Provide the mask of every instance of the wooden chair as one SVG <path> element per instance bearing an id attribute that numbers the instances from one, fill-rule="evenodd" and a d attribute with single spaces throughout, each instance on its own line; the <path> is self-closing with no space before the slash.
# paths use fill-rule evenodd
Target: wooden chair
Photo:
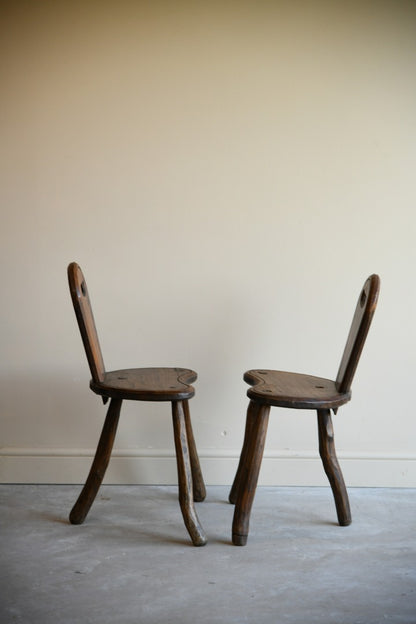
<path id="1" fill-rule="evenodd" d="M 360 294 L 347 341 L 335 381 L 314 376 L 270 370 L 250 370 L 245 373 L 244 380 L 252 386 L 247 393 L 250 400 L 247 416 L 244 440 L 238 468 L 229 497 L 230 502 L 235 505 L 232 532 L 232 540 L 235 545 L 245 545 L 248 537 L 250 514 L 255 494 L 265 443 L 269 414 L 271 406 L 299 409 L 316 409 L 318 417 L 319 450 L 323 465 L 333 491 L 339 524 L 345 526 L 351 524 L 351 517 L 348 496 L 340 467 L 336 456 L 331 415 L 331 409 L 335 414 L 339 407 L 351 399 L 351 385 L 377 303 L 380 281 L 378 275 L 372 275 L 367 279 Z"/>
<path id="2" fill-rule="evenodd" d="M 188 400 L 194 396 L 194 389 L 190 384 L 196 380 L 197 374 L 191 370 L 180 368 L 137 368 L 107 372 L 105 369 L 84 275 L 77 263 L 73 262 L 68 267 L 68 279 L 73 304 L 92 376 L 90 387 L 96 394 L 101 395 L 104 404 L 110 399 L 109 407 L 94 459 L 86 482 L 70 514 L 70 523 L 81 524 L 87 515 L 102 482 L 110 457 L 116 433 L 122 400 L 149 401 L 171 401 L 179 486 L 179 501 L 185 525 L 195 546 L 203 546 L 207 541 L 194 508 L 194 501 L 204 501 L 206 492 L 195 444 L 190 417 Z"/>

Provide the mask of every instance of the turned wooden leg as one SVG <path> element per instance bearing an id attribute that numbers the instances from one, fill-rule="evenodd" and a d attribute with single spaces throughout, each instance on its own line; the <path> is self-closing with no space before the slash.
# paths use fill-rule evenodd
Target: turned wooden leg
<path id="1" fill-rule="evenodd" d="M 72 524 L 81 524 L 85 519 L 93 503 L 103 479 L 109 462 L 118 424 L 122 400 L 113 398 L 110 403 L 93 462 L 85 484 L 74 506 L 71 511 L 69 518 Z"/>
<path id="2" fill-rule="evenodd" d="M 244 469 L 247 463 L 247 457 L 251 436 L 253 420 L 252 416 L 252 412 L 256 410 L 256 405 L 254 402 L 250 402 L 247 415 L 246 422 L 244 440 L 237 470 L 229 496 L 229 502 L 234 505 L 237 499 L 243 475 Z"/>
<path id="3" fill-rule="evenodd" d="M 250 431 L 250 439 L 246 449 L 245 458 L 245 462 L 240 471 L 238 490 L 234 514 L 232 529 L 232 540 L 234 545 L 245 546 L 248 536 L 250 515 L 256 489 L 264 448 L 270 409 L 270 406 L 257 404 L 251 402 L 248 410 L 247 419 L 251 421 L 248 426 Z"/>
<path id="4" fill-rule="evenodd" d="M 334 436 L 331 414 L 329 409 L 318 410 L 319 451 L 325 471 L 330 483 L 334 497 L 338 517 L 338 521 L 341 526 L 348 526 L 351 522 L 351 515 L 348 496 L 342 473 L 337 458 L 335 449 Z"/>
<path id="5" fill-rule="evenodd" d="M 185 420 L 188 444 L 190 459 L 193 488 L 193 498 L 195 502 L 200 502 L 204 500 L 206 496 L 206 490 L 201 469 L 193 433 L 190 415 L 188 399 L 182 402 Z"/>
<path id="6" fill-rule="evenodd" d="M 183 406 L 182 401 L 174 401 L 172 404 L 172 413 L 176 454 L 178 474 L 179 496 L 179 501 L 185 525 L 194 545 L 197 546 L 202 546 L 206 544 L 207 540 L 196 513 L 194 506 L 193 493 L 192 472 L 188 446 L 187 431 Z"/>

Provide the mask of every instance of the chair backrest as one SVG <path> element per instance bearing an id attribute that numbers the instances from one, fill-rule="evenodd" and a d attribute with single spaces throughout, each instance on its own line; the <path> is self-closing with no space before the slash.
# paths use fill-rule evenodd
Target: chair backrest
<path id="1" fill-rule="evenodd" d="M 376 308 L 380 286 L 380 279 L 378 275 L 372 274 L 366 281 L 360 294 L 344 351 L 339 368 L 336 380 L 336 387 L 339 392 L 349 392 L 358 363 L 372 320 Z"/>
<path id="2" fill-rule="evenodd" d="M 102 382 L 104 378 L 105 370 L 103 359 L 97 333 L 94 319 L 87 288 L 86 282 L 80 267 L 77 263 L 73 262 L 68 266 L 68 278 L 71 296 L 75 312 L 93 380 L 97 383 Z"/>

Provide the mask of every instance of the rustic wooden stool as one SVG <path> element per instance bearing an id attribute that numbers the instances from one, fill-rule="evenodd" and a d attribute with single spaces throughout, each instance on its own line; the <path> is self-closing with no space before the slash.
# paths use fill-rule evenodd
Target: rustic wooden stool
<path id="1" fill-rule="evenodd" d="M 228 500 L 235 505 L 232 532 L 232 540 L 235 545 L 245 545 L 248 537 L 250 514 L 255 494 L 265 443 L 269 414 L 271 406 L 299 409 L 316 409 L 318 417 L 319 450 L 323 465 L 333 491 L 339 524 L 344 527 L 352 522 L 347 491 L 339 464 L 336 456 L 331 415 L 331 410 L 336 414 L 338 407 L 351 399 L 351 385 L 377 303 L 380 285 L 380 281 L 378 275 L 372 275 L 367 279 L 360 294 L 338 373 L 335 381 L 314 376 L 270 370 L 250 370 L 245 373 L 244 380 L 252 386 L 247 393 L 250 400 L 247 416 L 244 440 L 238 468 Z"/>
<path id="2" fill-rule="evenodd" d="M 85 279 L 79 266 L 74 262 L 68 266 L 68 279 L 73 304 L 92 376 L 90 387 L 95 393 L 101 395 L 104 404 L 111 399 L 103 428 L 94 459 L 86 482 L 70 514 L 70 523 L 81 524 L 87 515 L 102 482 L 110 457 L 116 433 L 121 407 L 123 400 L 148 401 L 171 401 L 179 486 L 179 501 L 185 525 L 195 546 L 203 546 L 207 541 L 194 508 L 194 501 L 203 501 L 206 495 L 205 488 L 191 425 L 188 400 L 194 396 L 194 389 L 190 384 L 196 380 L 197 374 L 191 370 L 180 368 L 143 368 L 120 370 L 106 372 L 101 351 Z"/>

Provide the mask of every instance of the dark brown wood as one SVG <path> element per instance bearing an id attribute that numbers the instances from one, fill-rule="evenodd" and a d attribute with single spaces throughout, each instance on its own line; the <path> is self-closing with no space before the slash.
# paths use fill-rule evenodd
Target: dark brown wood
<path id="1" fill-rule="evenodd" d="M 250 401 L 248 408 L 246 420 L 244 440 L 237 470 L 229 496 L 229 501 L 231 504 L 235 504 L 242 484 L 244 483 L 244 471 L 248 464 L 248 455 L 249 447 L 252 436 L 254 419 L 258 409 L 257 405 L 254 401 Z"/>
<path id="2" fill-rule="evenodd" d="M 374 274 L 367 279 L 359 296 L 351 327 L 336 379 L 336 386 L 340 393 L 349 392 L 352 382 L 364 345 L 372 320 L 377 304 L 380 287 L 380 277 Z"/>
<path id="3" fill-rule="evenodd" d="M 205 500 L 206 496 L 206 490 L 201 468 L 194 437 L 190 416 L 189 403 L 187 400 L 183 400 L 182 403 L 184 413 L 188 445 L 192 475 L 193 493 L 193 498 L 195 502 L 201 502 Z"/>
<path id="4" fill-rule="evenodd" d="M 196 379 L 196 373 L 192 370 L 180 368 L 135 368 L 111 371 L 105 373 L 102 381 L 98 382 L 91 380 L 90 387 L 96 394 L 112 397 L 120 397 L 131 400 L 148 401 L 168 401 L 190 399 L 196 394 L 194 388 L 189 384 Z"/>
<path id="5" fill-rule="evenodd" d="M 250 513 L 262 457 L 267 424 L 263 410 L 272 406 L 296 409 L 316 409 L 318 414 L 319 445 L 320 455 L 333 492 L 339 523 L 343 527 L 351 523 L 351 516 L 347 492 L 341 470 L 336 455 L 333 429 L 330 409 L 337 411 L 338 407 L 349 401 L 351 397 L 351 384 L 376 307 L 381 282 L 377 275 L 371 275 L 365 283 L 360 295 L 336 380 L 295 373 L 271 370 L 258 369 L 246 371 L 244 380 L 252 386 L 247 392 L 250 401 L 247 417 L 244 442 L 236 475 L 230 492 L 229 501 L 236 504 L 233 525 L 233 544 L 244 545 L 247 539 Z"/>
<path id="6" fill-rule="evenodd" d="M 94 317 L 91 306 L 87 287 L 85 279 L 81 269 L 77 263 L 73 262 L 68 267 L 67 271 L 71 297 L 90 369 L 93 380 L 98 383 L 104 378 L 105 368 L 96 328 Z"/>
<path id="7" fill-rule="evenodd" d="M 179 491 L 179 501 L 185 525 L 194 545 L 199 546 L 205 545 L 207 541 L 205 534 L 201 526 L 194 507 L 192 475 L 191 464 L 188 445 L 187 430 L 182 401 L 176 401 L 172 403 L 172 415 L 177 463 Z"/>
<path id="8" fill-rule="evenodd" d="M 254 386 L 246 392 L 250 399 L 266 404 L 274 406 L 299 409 L 337 408 L 350 400 L 351 392 L 342 393 L 338 392 L 334 381 L 324 378 L 295 373 L 262 369 L 246 371 L 243 379 Z"/>
<path id="9" fill-rule="evenodd" d="M 325 409 L 317 411 L 318 415 L 319 451 L 326 474 L 330 483 L 334 498 L 337 512 L 338 521 L 341 526 L 348 526 L 351 522 L 351 514 L 348 496 L 345 484 L 339 463 L 336 455 L 333 426 L 330 410 Z"/>
<path id="10" fill-rule="evenodd" d="M 111 402 L 92 466 L 84 487 L 70 515 L 70 522 L 77 525 L 83 522 L 96 496 L 110 458 L 120 412 L 122 400 L 151 401 L 168 401 L 172 403 L 178 470 L 180 476 L 179 491 L 180 504 L 187 528 L 195 545 L 204 545 L 206 539 L 193 508 L 193 500 L 202 501 L 206 494 L 191 424 L 188 400 L 194 396 L 195 390 L 190 384 L 197 379 L 197 374 L 190 369 L 178 368 L 145 368 L 125 369 L 107 372 L 105 369 L 85 279 L 79 266 L 73 262 L 68 266 L 68 278 L 72 300 L 92 376 L 90 387 L 95 393 L 100 395 L 105 403 L 111 397 Z"/>
<path id="11" fill-rule="evenodd" d="M 109 406 L 106 417 L 93 462 L 85 484 L 70 514 L 69 519 L 72 524 L 82 524 L 86 517 L 94 501 L 105 474 L 110 458 L 118 425 L 122 401 L 121 399 L 112 399 Z"/>
<path id="12" fill-rule="evenodd" d="M 251 434 L 245 453 L 246 460 L 241 469 L 240 483 L 238 490 L 234 513 L 232 529 L 232 540 L 234 545 L 242 546 L 246 544 L 248 536 L 250 515 L 256 489 L 263 455 L 269 417 L 270 406 L 250 402 L 247 418 L 250 422 L 248 426 Z"/>

